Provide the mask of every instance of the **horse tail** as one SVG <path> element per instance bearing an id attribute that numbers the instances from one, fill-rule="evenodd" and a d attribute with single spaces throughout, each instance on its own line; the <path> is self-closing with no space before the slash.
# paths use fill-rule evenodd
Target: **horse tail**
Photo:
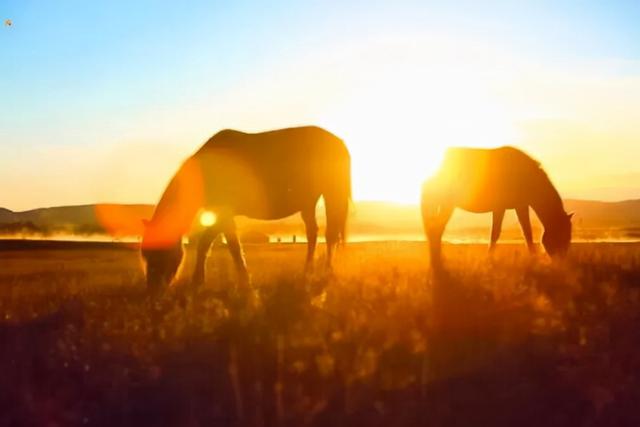
<path id="1" fill-rule="evenodd" d="M 352 196 L 351 169 L 350 158 L 346 162 L 344 181 L 344 194 L 345 192 L 344 198 L 346 199 L 345 204 L 344 214 L 339 230 L 339 242 L 342 246 L 346 241 L 347 218 L 348 220 L 349 207 L 353 202 Z"/>
<path id="2" fill-rule="evenodd" d="M 326 208 L 327 226 L 327 243 L 333 243 L 344 244 L 346 240 L 347 221 L 349 209 L 352 199 L 351 174 L 351 161 L 349 153 L 345 150 L 331 169 L 331 175 L 329 189 L 324 194 Z"/>
<path id="3" fill-rule="evenodd" d="M 420 204 L 423 227 L 425 234 L 429 234 L 427 232 L 430 227 L 431 220 L 435 215 L 438 209 L 438 206 L 432 196 L 432 184 L 431 180 L 428 180 L 423 183 L 422 187 Z"/>

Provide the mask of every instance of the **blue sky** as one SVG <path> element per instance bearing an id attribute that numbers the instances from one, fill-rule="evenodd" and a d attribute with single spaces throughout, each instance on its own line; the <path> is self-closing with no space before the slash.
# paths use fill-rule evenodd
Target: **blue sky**
<path id="1" fill-rule="evenodd" d="M 11 19 L 14 25 L 0 27 L 0 153 L 4 154 L 0 167 L 11 170 L 14 178 L 31 168 L 25 147 L 94 146 L 116 143 L 118 139 L 135 138 L 138 117 L 188 106 L 217 102 L 219 95 L 248 87 L 285 63 L 289 63 L 350 44 L 366 44 L 368 40 L 387 36 L 429 34 L 487 44 L 538 63 L 579 65 L 585 62 L 611 61 L 624 64 L 616 73 L 636 75 L 640 52 L 640 2 L 566 1 L 500 1 L 478 2 L 380 1 L 246 2 L 56 1 L 1 0 L 0 19 Z M 27 207 L 40 203 L 38 198 L 26 199 L 1 193 L 0 205 Z M 62 201 L 92 202 L 89 191 Z M 212 117 L 209 125 L 211 132 L 227 125 Z M 32 173 L 29 179 L 51 179 Z M 43 198 L 41 204 L 55 204 L 55 200 Z M 161 120 L 171 120 L 169 112 Z"/>

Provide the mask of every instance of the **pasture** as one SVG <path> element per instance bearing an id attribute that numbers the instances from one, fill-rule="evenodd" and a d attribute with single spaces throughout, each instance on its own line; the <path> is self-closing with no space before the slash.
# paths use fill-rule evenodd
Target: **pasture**
<path id="1" fill-rule="evenodd" d="M 434 272 L 429 265 L 427 243 L 350 243 L 336 254 L 334 275 L 319 274 L 302 277 L 305 244 L 246 245 L 246 256 L 261 303 L 248 305 L 229 290 L 235 281 L 235 269 L 225 248 L 212 247 L 205 285 L 195 291 L 181 282 L 156 301 L 147 300 L 138 251 L 118 248 L 8 250 L 0 252 L 0 425 L 341 426 L 467 426 L 471 425 L 524 426 L 583 426 L 640 425 L 640 244 L 575 244 L 565 262 L 551 262 L 545 255 L 529 256 L 524 245 L 501 244 L 490 257 L 484 245 L 443 245 L 444 271 Z"/>

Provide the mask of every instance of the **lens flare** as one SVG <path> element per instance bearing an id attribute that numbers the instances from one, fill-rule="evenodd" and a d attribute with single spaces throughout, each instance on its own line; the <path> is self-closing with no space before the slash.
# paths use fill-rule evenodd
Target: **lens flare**
<path id="1" fill-rule="evenodd" d="M 204 211 L 200 216 L 200 224 L 205 227 L 209 227 L 213 226 L 216 222 L 217 218 L 216 214 L 210 211 Z"/>

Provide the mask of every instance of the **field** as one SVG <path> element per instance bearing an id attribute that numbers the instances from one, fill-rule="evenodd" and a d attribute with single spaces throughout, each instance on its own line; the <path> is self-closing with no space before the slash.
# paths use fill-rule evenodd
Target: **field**
<path id="1" fill-rule="evenodd" d="M 236 277 L 225 248 L 214 248 L 208 261 L 207 284 L 192 290 L 183 278 L 161 298 L 152 302 L 146 297 L 138 253 L 133 249 L 93 247 L 76 250 L 56 248 L 0 251 L 0 425 L 49 426 L 83 425 L 260 426 L 460 426 L 483 425 L 512 426 L 640 426 L 640 244 L 576 244 L 565 262 L 552 262 L 544 255 L 530 257 L 520 245 L 501 245 L 491 257 L 482 245 L 450 245 L 444 247 L 444 270 L 432 271 L 425 243 L 350 243 L 339 253 L 333 274 L 301 275 L 305 245 L 250 245 L 245 249 L 259 301 L 248 302 L 231 291 Z"/>

